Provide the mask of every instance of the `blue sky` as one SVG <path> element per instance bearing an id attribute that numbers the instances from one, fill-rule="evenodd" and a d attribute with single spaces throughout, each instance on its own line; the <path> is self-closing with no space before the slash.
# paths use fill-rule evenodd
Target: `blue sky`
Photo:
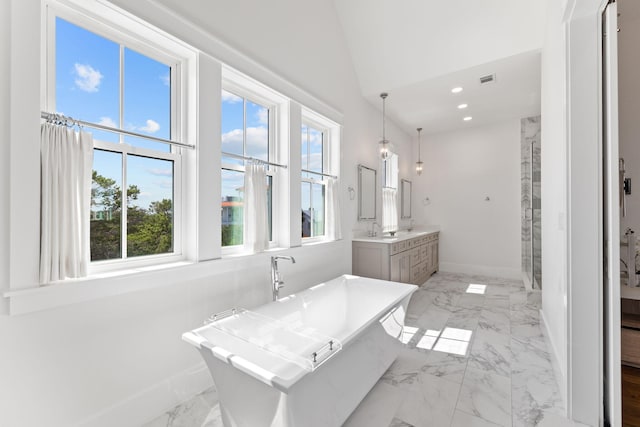
<path id="1" fill-rule="evenodd" d="M 269 125 L 268 108 L 259 104 L 252 102 L 227 91 L 222 91 L 222 115 L 221 119 L 222 139 L 222 151 L 236 154 L 249 156 L 264 160 L 269 160 L 268 150 L 269 146 Z M 222 170 L 222 197 L 229 196 L 243 196 L 238 189 L 244 186 L 244 177 L 242 173 L 226 170 Z M 242 165 L 244 161 L 228 157 L 223 157 L 223 163 Z"/>
<path id="2" fill-rule="evenodd" d="M 123 100 L 123 123 L 120 122 L 120 45 L 57 17 L 56 27 L 56 111 L 74 118 L 164 138 L 170 138 L 170 67 L 130 49 L 124 47 Z M 136 184 L 142 190 L 137 205 L 146 209 L 151 202 L 172 197 L 172 168 L 170 162 L 133 156 L 128 159 L 128 185 Z M 96 151 L 94 158 L 94 169 L 121 184 L 121 155 Z M 170 146 L 138 138 L 124 137 L 124 142 L 137 146 L 168 151 Z M 88 129 L 96 140 L 119 142 L 119 134 Z"/>
<path id="3" fill-rule="evenodd" d="M 170 139 L 170 67 L 125 47 L 123 51 L 124 75 L 120 75 L 120 45 L 96 34 L 58 18 L 56 24 L 56 111 L 74 118 Z M 224 90 L 222 96 L 222 151 L 268 160 L 269 132 L 269 110 L 264 106 L 250 101 Z M 127 173 L 128 185 L 137 185 L 141 192 L 137 205 L 146 209 L 154 201 L 172 197 L 172 172 L 171 162 L 134 156 L 129 156 Z M 302 130 L 303 136 L 302 156 L 303 168 L 322 171 L 322 132 L 305 126 Z M 121 186 L 122 163 L 120 154 L 95 151 L 94 168 L 102 175 L 113 179 Z M 242 196 L 238 190 L 243 186 L 243 173 L 222 171 L 222 196 Z M 169 151 L 168 145 L 126 136 L 124 142 L 137 146 Z M 96 141 L 119 142 L 119 134 L 89 129 Z M 120 124 L 120 82 L 123 78 L 123 120 Z M 223 162 L 242 165 L 242 160 L 223 158 Z M 309 189 L 303 192 L 303 200 L 311 200 Z M 319 197 L 315 193 L 314 202 Z"/>

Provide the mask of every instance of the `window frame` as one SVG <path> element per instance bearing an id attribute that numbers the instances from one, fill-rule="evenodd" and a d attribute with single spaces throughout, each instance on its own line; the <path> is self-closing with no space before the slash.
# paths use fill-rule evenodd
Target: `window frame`
<path id="1" fill-rule="evenodd" d="M 124 100 L 122 93 L 122 57 L 124 53 L 123 47 L 170 67 L 170 116 L 170 139 L 180 142 L 185 141 L 187 134 L 186 106 L 188 102 L 187 97 L 190 85 L 186 78 L 193 52 L 187 52 L 185 47 L 152 30 L 144 29 L 138 21 L 133 29 L 123 25 L 116 17 L 122 17 L 121 12 L 109 11 L 119 14 L 112 16 L 96 16 L 97 11 L 86 11 L 54 1 L 50 1 L 45 4 L 43 20 L 46 24 L 43 34 L 43 68 L 41 72 L 43 88 L 41 103 L 44 110 L 54 112 L 56 103 L 56 18 L 60 18 L 70 23 L 119 45 L 120 49 L 118 115 L 122 116 Z M 172 144 L 169 151 L 161 151 L 132 145 L 124 142 L 124 135 L 118 134 L 118 143 L 98 140 L 94 140 L 94 149 L 116 152 L 122 155 L 122 201 L 126 200 L 127 182 L 126 160 L 128 155 L 134 155 L 173 162 L 173 203 L 172 252 L 139 256 L 127 258 L 127 208 L 123 205 L 121 216 L 121 258 L 106 260 L 89 261 L 88 277 L 98 274 L 129 270 L 141 267 L 169 264 L 185 260 L 185 222 L 186 198 L 183 193 L 185 176 L 186 149 Z"/>
<path id="2" fill-rule="evenodd" d="M 313 235 L 306 237 L 301 236 L 302 242 L 304 244 L 327 240 L 327 205 L 326 188 L 327 184 L 326 177 L 322 175 L 304 171 L 301 170 L 300 179 L 301 184 L 306 182 L 311 184 L 311 189 L 310 194 L 311 202 L 313 202 L 313 184 L 322 185 L 323 193 L 323 206 L 324 210 L 323 215 L 324 221 L 323 234 Z M 328 173 L 330 163 L 329 158 L 329 147 L 331 143 L 331 132 L 330 128 L 308 116 L 303 113 L 300 127 L 306 126 L 322 133 L 322 173 Z M 311 177 L 303 176 L 306 174 L 320 177 L 319 179 Z M 313 218 L 311 218 L 311 223 L 310 230 L 313 230 Z M 302 165 L 301 169 L 306 169 L 306 165 Z M 301 196 L 301 211 L 303 201 Z"/>
<path id="3" fill-rule="evenodd" d="M 281 150 L 278 136 L 277 127 L 279 116 L 278 99 L 267 94 L 258 92 L 251 88 L 252 82 L 248 79 L 235 75 L 231 78 L 223 76 L 221 89 L 243 99 L 243 156 L 246 156 L 246 101 L 268 108 L 268 162 L 278 163 L 277 158 Z M 274 220 L 279 213 L 280 205 L 280 198 L 277 185 L 279 177 L 277 167 L 269 165 L 266 169 L 266 176 L 271 178 L 271 238 L 268 244 L 268 250 L 279 246 L 279 234 L 278 223 Z M 244 247 L 244 225 L 243 228 L 243 243 L 238 245 L 222 246 L 220 241 L 222 257 L 245 254 Z M 219 175 L 221 179 L 220 185 L 222 185 L 221 173 L 223 169 L 245 173 L 245 165 L 222 162 L 224 158 L 222 144 L 220 151 L 221 165 Z M 220 239 L 222 234 L 222 227 L 219 231 Z"/>

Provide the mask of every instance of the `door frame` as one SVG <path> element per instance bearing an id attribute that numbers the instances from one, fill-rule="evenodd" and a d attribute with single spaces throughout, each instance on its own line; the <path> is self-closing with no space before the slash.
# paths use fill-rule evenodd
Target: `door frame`
<path id="1" fill-rule="evenodd" d="M 603 401 L 604 422 L 614 426 L 622 425 L 621 367 L 620 252 L 620 213 L 619 172 L 618 73 L 618 46 L 617 3 L 613 1 L 606 6 L 603 15 L 602 49 L 603 143 L 603 241 L 604 245 L 602 297 L 603 313 Z"/>

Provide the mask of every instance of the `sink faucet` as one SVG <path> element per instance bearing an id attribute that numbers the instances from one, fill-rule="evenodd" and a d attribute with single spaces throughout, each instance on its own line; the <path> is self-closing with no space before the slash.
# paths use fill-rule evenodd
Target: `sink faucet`
<path id="1" fill-rule="evenodd" d="M 370 238 L 371 237 L 375 237 L 377 235 L 376 228 L 378 226 L 377 222 L 374 221 L 372 224 L 371 229 L 368 234 Z"/>
<path id="2" fill-rule="evenodd" d="M 285 259 L 289 260 L 293 263 L 296 262 L 293 256 L 271 256 L 271 269 L 272 287 L 272 291 L 273 301 L 277 301 L 279 298 L 279 289 L 284 287 L 284 282 L 278 270 L 277 259 Z"/>

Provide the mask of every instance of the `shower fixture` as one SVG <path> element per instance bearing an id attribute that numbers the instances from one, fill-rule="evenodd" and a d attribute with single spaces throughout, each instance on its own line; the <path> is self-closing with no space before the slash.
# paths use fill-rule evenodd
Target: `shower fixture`
<path id="1" fill-rule="evenodd" d="M 422 129 L 421 127 L 417 128 L 418 136 L 418 160 L 416 163 L 416 169 L 417 175 L 421 176 L 423 169 L 423 162 L 421 161 L 420 148 L 421 139 L 420 137 Z"/>

